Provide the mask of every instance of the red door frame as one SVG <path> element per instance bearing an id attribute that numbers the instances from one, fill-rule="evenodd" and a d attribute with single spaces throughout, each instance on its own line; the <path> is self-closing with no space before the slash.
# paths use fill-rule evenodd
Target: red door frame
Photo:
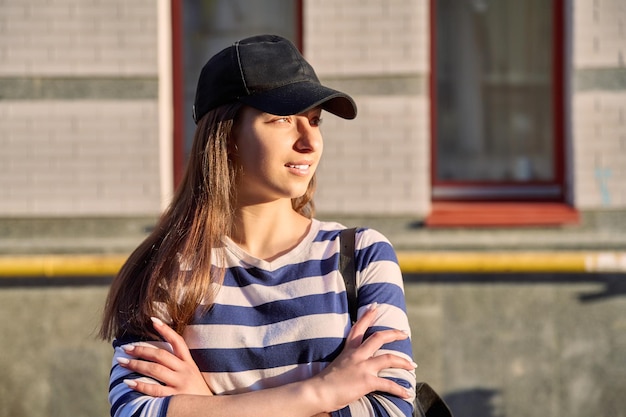
<path id="1" fill-rule="evenodd" d="M 184 78 L 182 48 L 182 0 L 171 0 L 172 63 L 173 93 L 172 95 L 173 101 L 172 105 L 173 119 L 173 181 L 175 190 L 182 180 L 184 165 L 184 137 L 185 137 L 183 116 L 184 102 Z"/>

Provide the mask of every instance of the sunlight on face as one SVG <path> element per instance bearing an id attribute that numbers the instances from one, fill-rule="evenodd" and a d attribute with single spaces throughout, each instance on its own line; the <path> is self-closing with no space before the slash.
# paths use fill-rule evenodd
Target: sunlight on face
<path id="1" fill-rule="evenodd" d="M 323 141 L 320 129 L 321 119 L 321 109 L 315 108 L 299 115 L 281 116 L 265 113 L 250 107 L 243 107 L 234 134 L 234 139 L 236 146 L 236 161 L 241 167 L 242 173 L 238 183 L 238 199 L 251 203 L 265 202 L 283 198 L 292 199 L 303 195 L 316 170 L 323 151 Z"/>

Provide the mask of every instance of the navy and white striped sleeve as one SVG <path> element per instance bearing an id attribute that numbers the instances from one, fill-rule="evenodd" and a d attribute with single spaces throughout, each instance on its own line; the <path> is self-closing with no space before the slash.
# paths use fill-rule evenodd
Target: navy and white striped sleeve
<path id="1" fill-rule="evenodd" d="M 114 352 L 110 376 L 109 391 L 109 401 L 111 406 L 110 413 L 111 417 L 166 417 L 168 405 L 171 397 L 152 397 L 136 391 L 127 386 L 123 381 L 127 379 L 140 379 L 143 381 L 153 383 L 160 383 L 155 380 L 129 370 L 120 366 L 117 361 L 118 357 L 128 358 L 132 358 L 120 347 L 124 344 L 116 340 L 113 342 Z M 160 342 L 135 342 L 134 344 L 164 348 L 171 350 L 168 343 Z"/>

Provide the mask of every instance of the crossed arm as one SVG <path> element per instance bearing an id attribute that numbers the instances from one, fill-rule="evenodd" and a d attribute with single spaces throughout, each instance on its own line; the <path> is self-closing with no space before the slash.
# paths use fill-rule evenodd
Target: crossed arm
<path id="1" fill-rule="evenodd" d="M 405 399 L 410 397 L 411 393 L 395 382 L 378 376 L 380 371 L 390 368 L 413 370 L 416 365 L 411 361 L 393 354 L 374 355 L 384 344 L 406 339 L 408 334 L 398 330 L 384 330 L 375 333 L 364 341 L 365 332 L 375 320 L 377 312 L 373 307 L 363 315 L 351 329 L 342 352 L 331 364 L 318 374 L 308 379 L 273 388 L 233 395 L 213 395 L 192 358 L 183 338 L 158 319 L 154 319 L 154 329 L 172 346 L 172 351 L 144 345 L 123 345 L 126 355 L 117 358 L 119 365 L 127 370 L 162 382 L 162 385 L 148 382 L 141 379 L 127 379 L 123 382 L 134 391 L 156 398 L 171 397 L 167 406 L 167 417 L 207 416 L 275 417 L 285 415 L 297 417 L 325 416 L 374 391 L 380 391 Z M 123 415 L 123 404 L 117 411 Z"/>

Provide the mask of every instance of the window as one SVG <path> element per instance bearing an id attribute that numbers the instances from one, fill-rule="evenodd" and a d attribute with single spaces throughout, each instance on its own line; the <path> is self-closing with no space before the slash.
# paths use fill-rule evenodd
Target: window
<path id="1" fill-rule="evenodd" d="M 433 15 L 433 76 L 432 80 L 433 120 L 433 200 L 563 201 L 563 185 L 563 91 L 562 22 L 563 8 L 561 0 L 432 0 L 431 4 Z"/>

